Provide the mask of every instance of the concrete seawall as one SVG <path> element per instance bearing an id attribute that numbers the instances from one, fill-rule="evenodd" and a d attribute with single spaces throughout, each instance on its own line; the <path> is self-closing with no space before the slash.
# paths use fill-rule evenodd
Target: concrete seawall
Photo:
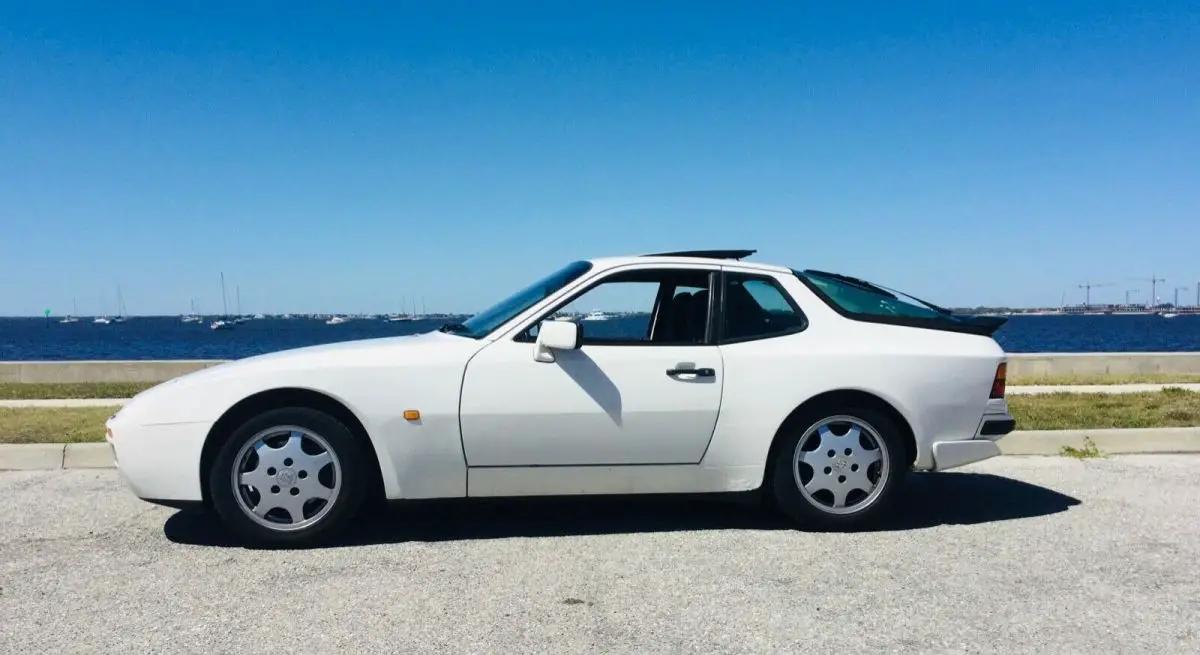
<path id="1" fill-rule="evenodd" d="M 114 361 L 95 360 L 91 361 L 52 361 L 0 362 L 0 383 L 159 382 L 222 363 L 227 360 L 144 360 Z M 1200 352 L 1178 353 L 1009 353 L 1009 377 L 1082 374 L 1173 373 L 1200 374 Z"/>
<path id="2" fill-rule="evenodd" d="M 220 364 L 223 360 L 155 360 L 115 361 L 94 360 L 90 361 L 52 361 L 0 362 L 0 383 L 71 383 L 94 382 L 138 382 L 153 383 L 168 380 L 198 370 Z"/>
<path id="3" fill-rule="evenodd" d="M 1025 377 L 1051 375 L 1092 374 L 1173 373 L 1200 374 L 1200 352 L 1162 353 L 1009 353 L 1008 374 L 1013 377 Z"/>

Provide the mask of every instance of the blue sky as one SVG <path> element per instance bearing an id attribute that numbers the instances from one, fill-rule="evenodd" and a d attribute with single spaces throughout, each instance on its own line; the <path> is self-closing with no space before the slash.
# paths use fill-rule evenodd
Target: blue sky
<path id="1" fill-rule="evenodd" d="M 857 274 L 944 304 L 1055 304 L 1087 280 L 1115 285 L 1093 289 L 1093 302 L 1118 300 L 1156 273 L 1168 290 L 1200 281 L 1200 9 L 1188 2 L 729 2 L 561 2 L 315 3 L 5 2 L 0 10 L 0 314 L 66 313 L 74 296 L 83 315 L 114 311 L 118 283 L 131 313 L 181 313 L 194 297 L 207 312 L 219 309 L 221 271 L 247 311 L 394 311 L 404 297 L 423 296 L 429 311 L 473 311 L 574 258 L 683 248 L 758 247 L 757 259 Z"/>

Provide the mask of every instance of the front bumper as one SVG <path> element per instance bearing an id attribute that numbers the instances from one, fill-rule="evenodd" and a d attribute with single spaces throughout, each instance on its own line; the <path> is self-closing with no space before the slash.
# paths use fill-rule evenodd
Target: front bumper
<path id="1" fill-rule="evenodd" d="M 933 470 L 942 471 L 985 460 L 1002 454 L 997 441 L 1015 429 L 1015 420 L 1009 413 L 1005 399 L 990 400 L 986 412 L 982 417 L 973 438 L 964 440 L 947 440 L 934 442 L 931 447 L 934 465 Z"/>
<path id="2" fill-rule="evenodd" d="M 141 425 L 126 420 L 118 413 L 109 419 L 106 425 L 106 440 L 113 448 L 115 464 L 125 482 L 137 497 L 147 501 L 167 504 L 198 502 L 202 500 L 200 465 L 202 448 L 213 423 L 207 422 Z"/>

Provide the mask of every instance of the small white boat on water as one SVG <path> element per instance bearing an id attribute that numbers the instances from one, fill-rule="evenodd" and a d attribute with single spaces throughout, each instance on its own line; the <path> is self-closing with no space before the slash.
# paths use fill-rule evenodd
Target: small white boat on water
<path id="1" fill-rule="evenodd" d="M 181 316 L 181 322 L 186 323 L 203 323 L 203 318 L 198 311 L 194 300 L 192 298 L 189 313 Z"/>
<path id="2" fill-rule="evenodd" d="M 76 317 L 77 309 L 75 300 L 73 297 L 72 302 L 72 312 L 58 322 L 64 324 L 76 323 L 80 320 Z"/>
<path id="3" fill-rule="evenodd" d="M 351 319 L 343 316 L 333 316 L 325 322 L 328 325 L 337 325 L 345 323 Z"/>
<path id="4" fill-rule="evenodd" d="M 226 292 L 223 271 L 220 275 L 221 282 L 222 300 L 223 309 L 225 312 L 223 318 L 213 321 L 209 326 L 211 330 L 226 330 L 233 329 L 235 322 L 229 319 L 227 312 Z"/>
<path id="5" fill-rule="evenodd" d="M 102 316 L 94 318 L 93 323 L 98 324 L 104 324 L 106 325 L 112 323 L 111 319 L 105 316 Z"/>
<path id="6" fill-rule="evenodd" d="M 598 321 L 609 320 L 609 316 L 602 311 L 598 310 L 594 310 L 585 315 L 581 320 L 588 321 Z"/>

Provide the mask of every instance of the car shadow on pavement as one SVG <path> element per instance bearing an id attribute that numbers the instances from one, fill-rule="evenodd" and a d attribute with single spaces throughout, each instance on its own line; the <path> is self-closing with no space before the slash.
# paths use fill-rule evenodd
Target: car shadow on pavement
<path id="1" fill-rule="evenodd" d="M 373 508 L 331 547 L 410 542 L 430 542 L 521 537 L 541 537 L 713 530 L 803 530 L 760 504 L 758 493 L 614 497 L 569 497 L 498 499 L 466 499 L 408 502 Z M 1065 511 L 1082 501 L 1047 488 L 991 474 L 963 472 L 911 474 L 890 516 L 871 531 L 903 531 L 946 525 L 968 525 L 1044 516 Z M 239 547 L 214 517 L 194 512 L 180 512 L 169 517 L 164 526 L 164 534 L 171 542 L 222 547 Z"/>

